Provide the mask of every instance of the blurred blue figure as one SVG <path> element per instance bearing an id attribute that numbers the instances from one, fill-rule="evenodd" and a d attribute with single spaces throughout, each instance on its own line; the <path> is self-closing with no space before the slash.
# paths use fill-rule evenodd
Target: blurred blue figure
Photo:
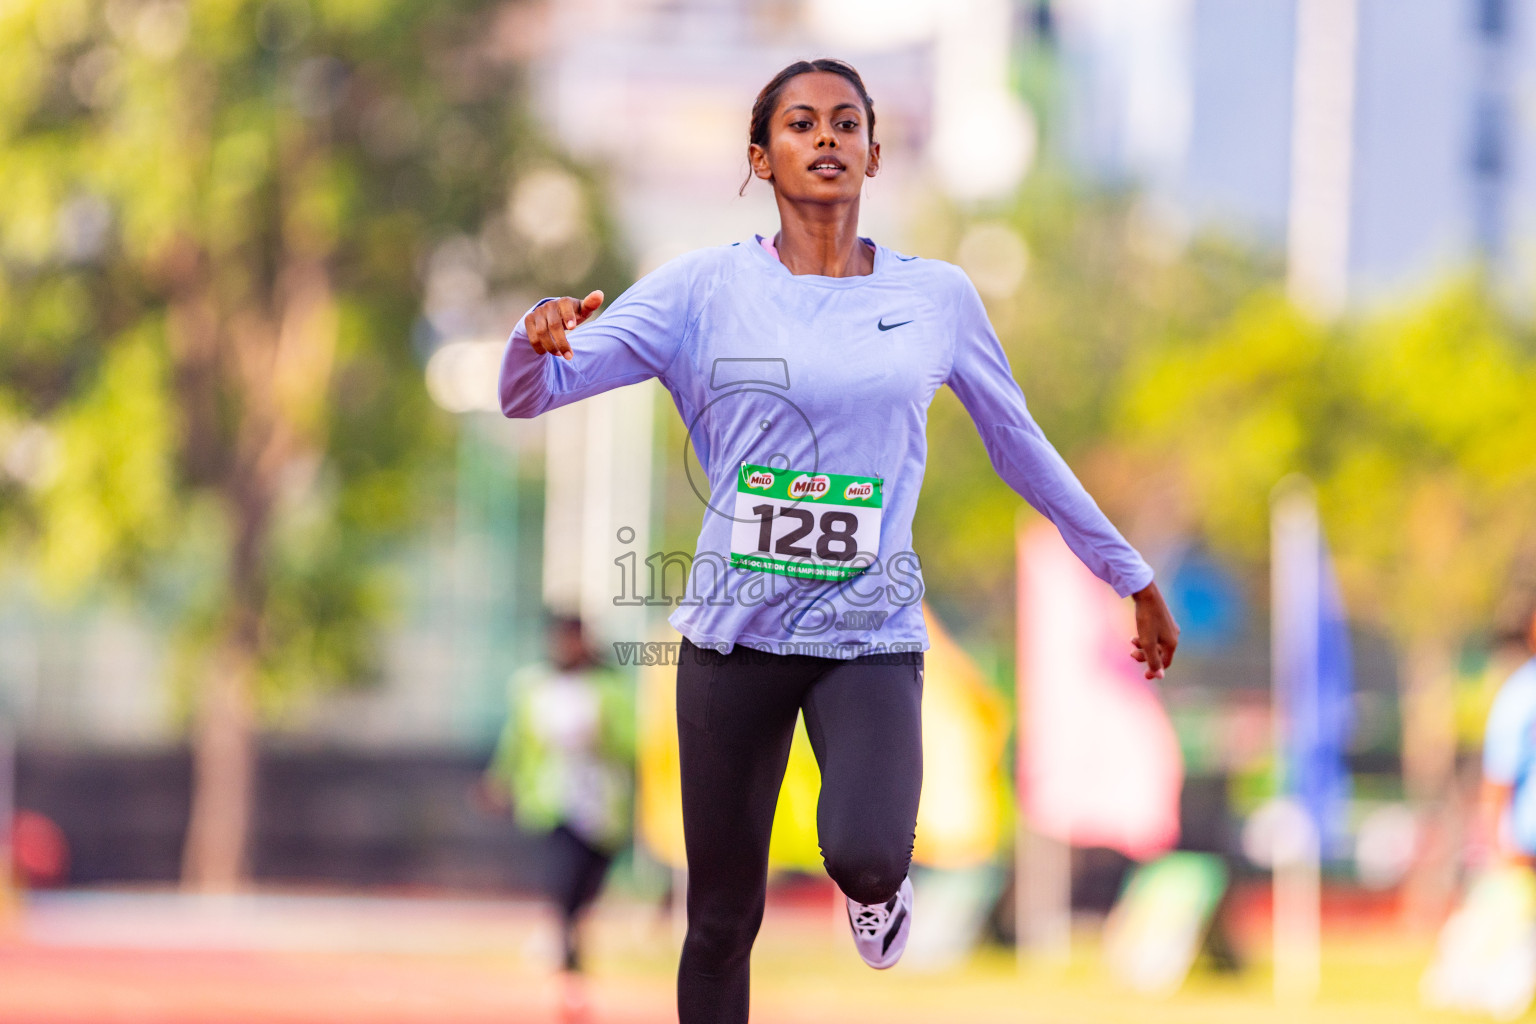
<path id="1" fill-rule="evenodd" d="M 1515 670 L 1502 686 L 1491 708 L 1487 723 L 1484 748 L 1480 837 L 1486 858 L 1501 863 L 1536 864 L 1536 785 L 1532 785 L 1536 766 L 1536 657 L 1532 657 Z M 1535 608 L 1526 623 L 1525 645 L 1529 654 L 1536 655 L 1536 613 Z"/>
<path id="2" fill-rule="evenodd" d="M 1168 589 L 1167 598 L 1171 610 L 1182 627 L 1181 642 L 1192 653 L 1198 654 L 1224 651 L 1239 640 L 1247 622 L 1248 611 L 1242 590 L 1230 572 L 1206 553 L 1198 549 L 1186 552 L 1177 560 Z"/>

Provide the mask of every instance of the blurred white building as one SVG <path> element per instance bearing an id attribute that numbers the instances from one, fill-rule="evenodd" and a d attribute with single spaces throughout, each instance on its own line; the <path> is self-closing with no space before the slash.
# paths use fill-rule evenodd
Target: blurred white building
<path id="1" fill-rule="evenodd" d="M 1058 0 L 1054 6 L 1065 70 L 1070 151 L 1080 166 L 1102 180 L 1147 185 L 1160 204 L 1194 227 L 1218 226 L 1241 236 L 1281 246 L 1295 230 L 1291 215 L 1318 201 L 1317 181 L 1302 181 L 1293 168 L 1318 168 L 1317 152 L 1295 150 L 1292 140 L 1333 136 L 1321 165 L 1337 162 L 1339 180 L 1321 185 L 1347 213 L 1325 228 L 1340 251 L 1341 287 L 1351 300 L 1372 301 L 1424 286 L 1474 262 L 1487 259 L 1512 285 L 1530 280 L 1536 234 L 1536 92 L 1536 11 L 1508 0 Z"/>
<path id="2" fill-rule="evenodd" d="M 533 78 L 537 111 L 572 154 L 608 168 L 610 189 L 630 242 L 637 247 L 642 272 L 687 249 L 736 240 L 754 231 L 770 233 L 778 224 L 769 187 L 753 179 L 742 198 L 737 193 L 747 175 L 748 122 L 755 95 L 776 71 L 795 60 L 822 57 L 846 59 L 859 69 L 873 97 L 884 160 L 882 172 L 866 189 L 863 217 L 866 232 L 895 245 L 902 234 L 913 190 L 934 182 L 963 200 L 1005 195 L 1018 184 L 1034 152 L 1033 119 L 1013 95 L 1008 79 L 1019 7 L 1008 0 L 552 0 L 545 9 Z M 985 119 L 985 130 L 966 132 L 978 116 Z"/>

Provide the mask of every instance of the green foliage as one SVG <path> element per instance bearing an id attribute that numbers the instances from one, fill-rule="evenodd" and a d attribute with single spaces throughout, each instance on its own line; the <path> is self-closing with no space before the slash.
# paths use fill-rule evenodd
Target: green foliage
<path id="1" fill-rule="evenodd" d="M 388 622 L 396 610 L 395 578 L 384 568 L 360 575 L 354 566 L 369 563 L 371 553 L 358 537 L 333 521 L 306 524 L 275 545 L 274 569 L 266 603 L 265 626 L 267 650 L 259 694 L 268 716 L 278 717 L 307 695 L 316 680 L 340 681 L 353 686 L 369 683 L 377 669 L 375 628 Z"/>
<path id="2" fill-rule="evenodd" d="M 1185 517 L 1231 556 L 1261 571 L 1268 548 L 1268 492 L 1286 473 L 1303 472 L 1318 485 L 1320 508 L 1353 614 L 1387 625 L 1405 642 L 1431 635 L 1453 642 L 1484 625 L 1516 562 L 1536 539 L 1536 353 L 1529 339 L 1474 282 L 1459 282 L 1416 304 L 1324 328 L 1303 317 L 1276 294 L 1255 295 L 1231 321 L 1204 335 L 1178 339 L 1138 360 L 1127 378 L 1118 426 L 1119 441 L 1180 477 L 1186 497 Z"/>
<path id="3" fill-rule="evenodd" d="M 1317 475 L 1323 455 L 1314 442 L 1340 429 L 1330 390 L 1339 377 L 1342 348 L 1324 330 L 1298 316 L 1277 291 L 1267 290 L 1248 298 L 1227 323 L 1213 326 L 1199 344 L 1174 339 L 1141 353 L 1130 369 L 1124 416 L 1128 440 L 1139 452 L 1139 460 L 1186 467 L 1184 497 L 1189 508 L 1197 509 L 1200 528 L 1221 548 L 1260 563 L 1268 549 L 1268 496 L 1275 483 L 1292 471 Z"/>
<path id="4" fill-rule="evenodd" d="M 454 423 L 429 402 L 421 379 L 421 343 L 449 331 L 496 333 L 507 330 L 529 294 L 623 277 L 592 182 L 561 166 L 523 115 L 524 86 L 506 50 L 505 2 L 468 0 L 18 0 L 0 6 L 0 383 L 0 529 L 11 570 L 39 571 L 61 599 L 124 587 L 159 609 L 188 650 L 219 642 L 242 601 L 257 619 L 262 676 L 279 696 L 318 681 L 366 678 L 371 624 L 388 611 L 390 545 L 443 508 Z M 528 175 L 553 168 L 579 183 L 584 204 L 569 238 L 529 240 L 508 215 L 508 194 Z M 470 294 L 456 304 L 432 296 L 447 250 Z"/>
<path id="5" fill-rule="evenodd" d="M 171 455 L 175 432 L 164 355 L 151 322 L 110 349 L 102 360 L 97 377 L 79 398 L 62 407 L 53 420 L 57 451 L 51 472 L 38 488 L 38 561 L 43 581 L 55 594 L 77 592 L 106 570 L 141 572 L 146 558 L 169 542 L 176 508 L 174 472 Z"/>
<path id="6" fill-rule="evenodd" d="M 1279 288 L 1277 266 L 1213 237 L 1177 244 L 1129 197 L 1087 195 L 1044 173 L 1033 178 L 1016 203 L 991 218 L 1027 243 L 1028 267 L 1016 288 L 987 295 L 988 309 L 1034 415 L 1114 520 L 1144 541 L 1197 533 L 1259 580 L 1267 566 L 1269 494 L 1280 478 L 1298 472 L 1313 478 L 1352 614 L 1388 626 L 1403 642 L 1429 633 L 1452 642 L 1483 626 L 1516 562 L 1536 552 L 1536 351 L 1529 328 L 1514 321 L 1472 280 L 1453 282 L 1427 299 L 1329 326 L 1292 308 Z M 930 412 L 928 475 L 914 530 L 932 600 L 972 634 L 1004 638 L 1011 632 L 1012 533 L 1023 502 L 996 478 L 965 411 L 942 391 Z M 937 207 L 919 232 L 918 250 L 967 265 L 965 236 L 984 220 Z"/>

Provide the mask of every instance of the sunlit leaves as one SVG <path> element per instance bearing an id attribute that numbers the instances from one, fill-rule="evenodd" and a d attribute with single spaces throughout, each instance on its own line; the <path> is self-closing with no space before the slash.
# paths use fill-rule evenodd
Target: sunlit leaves
<path id="1" fill-rule="evenodd" d="M 150 324 L 113 347 L 93 384 L 55 419 L 56 461 L 39 490 L 38 558 L 42 579 L 57 595 L 73 594 L 101 579 L 143 569 L 142 559 L 168 539 L 176 509 L 172 458 L 175 424 L 165 364 Z"/>
<path id="2" fill-rule="evenodd" d="M 1280 296 L 1266 290 L 1250 298 L 1227 324 L 1206 339 L 1158 345 L 1136 355 L 1129 376 L 1137 382 L 1124 406 L 1125 441 L 1169 472 L 1182 472 L 1186 501 L 1198 511 L 1198 519 L 1217 541 L 1254 559 L 1267 549 L 1268 492 L 1287 473 L 1315 470 L 1310 436 L 1331 408 L 1324 389 L 1336 371 L 1329 358 L 1331 340 L 1319 329 L 1298 316 Z"/>
<path id="3" fill-rule="evenodd" d="M 16 145 L 13 159 L 0 161 L 0 218 L 0 258 L 26 266 L 42 264 L 56 253 L 59 239 L 58 216 L 70 182 L 57 171 L 68 167 L 68 153 L 63 140 L 48 135 Z"/>
<path id="4" fill-rule="evenodd" d="M 1267 548 L 1267 505 L 1270 488 L 1287 473 L 1304 472 L 1318 484 L 1321 510 L 1353 614 L 1392 628 L 1406 641 L 1415 636 L 1462 637 L 1486 619 L 1522 548 L 1536 539 L 1536 353 L 1515 323 L 1477 286 L 1463 281 L 1408 306 L 1357 319 L 1326 331 L 1302 318 L 1278 295 L 1255 300 L 1209 335 L 1177 341 L 1140 358 L 1128 382 L 1121 424 L 1122 442 L 1150 452 L 1184 481 L 1191 519 L 1228 554 L 1261 568 Z"/>
<path id="5" fill-rule="evenodd" d="M 366 628 L 381 608 L 380 567 L 392 545 L 442 511 L 440 477 L 451 470 L 452 421 L 427 400 L 416 350 L 428 255 L 447 237 L 479 239 L 501 223 L 519 159 L 557 164 L 520 116 L 517 68 L 487 55 L 483 30 L 500 5 L 492 0 L 14 0 L 0 4 L 0 421 L 0 527 L 60 595 L 123 582 L 159 608 L 188 650 L 210 641 L 229 620 L 231 550 L 243 515 L 255 531 L 263 586 L 249 588 L 239 599 L 261 601 L 263 678 L 276 687 L 361 675 Z M 532 290 L 530 264 L 509 259 L 481 267 L 487 311 L 476 330 L 506 330 L 510 299 Z M 600 211 L 588 202 L 589 251 L 578 275 L 623 285 Z M 29 469 L 46 448 L 46 480 Z"/>

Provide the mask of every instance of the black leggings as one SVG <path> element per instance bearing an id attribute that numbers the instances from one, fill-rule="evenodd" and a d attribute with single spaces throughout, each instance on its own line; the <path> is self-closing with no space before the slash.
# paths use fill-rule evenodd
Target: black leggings
<path id="1" fill-rule="evenodd" d="M 771 655 L 737 646 L 729 655 L 697 648 L 684 639 L 677 680 L 683 818 L 688 866 L 688 929 L 678 972 L 679 1024 L 746 1024 L 749 1008 L 749 956 L 764 912 L 770 831 L 797 717 L 802 711 L 822 778 L 817 814 L 818 837 L 826 870 L 843 892 L 860 903 L 883 903 L 895 894 L 909 869 L 922 776 L 921 715 L 922 653 L 885 654 L 845 660 L 798 655 Z"/>
<path id="2" fill-rule="evenodd" d="M 584 911 L 597 897 L 611 862 L 611 855 L 589 843 L 565 824 L 560 824 L 548 835 L 546 852 L 547 862 L 546 890 L 551 901 L 561 913 L 562 964 L 565 971 L 579 971 L 581 967 L 578 924 Z"/>

